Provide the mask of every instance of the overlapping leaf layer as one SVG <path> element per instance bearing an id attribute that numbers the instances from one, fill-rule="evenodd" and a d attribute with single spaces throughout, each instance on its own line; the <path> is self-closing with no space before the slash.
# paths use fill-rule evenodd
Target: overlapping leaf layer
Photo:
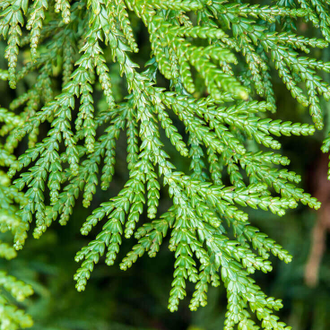
<path id="1" fill-rule="evenodd" d="M 127 167 L 130 177 L 118 194 L 100 205 L 88 216 L 81 229 L 82 235 L 88 235 L 96 225 L 101 229 L 78 253 L 75 260 L 82 263 L 75 276 L 77 290 L 84 290 L 92 271 L 103 255 L 108 266 L 114 263 L 123 239 L 135 238 L 136 244 L 119 265 L 124 271 L 145 254 L 155 257 L 166 237 L 176 258 L 168 308 L 172 311 L 178 310 L 179 301 L 186 296 L 186 281 L 196 283 L 190 303 L 191 311 L 207 304 L 208 287 L 222 284 L 227 288 L 228 308 L 224 329 L 290 329 L 273 313 L 282 307 L 281 301 L 267 296 L 250 276 L 257 270 L 268 272 L 273 269 L 268 257 L 273 254 L 286 262 L 291 260 L 289 253 L 273 240 L 253 226 L 253 219 L 249 219 L 248 208 L 260 209 L 280 216 L 300 203 L 318 210 L 320 203 L 297 186 L 300 176 L 284 168 L 290 160 L 277 152 L 282 147 L 276 137 L 295 135 L 309 136 L 323 127 L 321 99 L 330 100 L 330 86 L 322 77 L 322 72 L 330 72 L 330 63 L 307 55 L 312 48 L 324 49 L 330 41 L 330 25 L 329 2 L 324 0 L 275 1 L 272 6 L 217 0 L 76 0 L 3 0 L 0 4 L 0 34 L 7 43 L 5 54 L 9 68 L 0 72 L 0 78 L 8 81 L 12 89 L 32 75 L 35 80 L 27 92 L 18 96 L 7 109 L 0 109 L 1 130 L 1 166 L 8 169 L 1 183 L 1 226 L 13 230 L 15 249 L 21 249 L 32 226 L 34 238 L 39 238 L 55 220 L 64 225 L 68 222 L 78 198 L 83 196 L 83 207 L 89 207 L 98 188 L 108 190 L 115 172 L 116 148 L 121 131 L 127 136 Z M 309 109 L 314 125 L 272 119 L 276 108 L 273 81 L 276 74 L 298 102 Z M 135 60 L 140 51 L 134 28 L 138 23 L 148 30 L 151 50 L 150 58 L 141 69 Z M 165 136 L 181 156 L 190 160 L 190 171 L 180 172 L 166 150 L 167 143 L 161 136 Z M 320 30 L 320 39 L 304 37 L 296 33 L 296 24 L 309 24 Z M 161 193 L 166 188 L 174 203 L 163 215 L 158 210 Z M 15 253 L 13 248 L 0 245 L 0 254 L 8 257 Z M 126 85 L 126 97 L 119 97 L 115 92 L 120 82 Z M 11 277 L 4 279 L 5 286 L 17 286 Z M 16 329 L 29 323 L 14 324 L 4 329 Z M 145 212 L 150 220 L 141 224 L 141 215 Z M 62 87 L 57 86 L 59 71 L 62 76 Z M 325 141 L 324 150 L 329 151 L 329 139 Z M 255 323 L 251 313 L 255 313 L 259 321 Z M 25 288 L 24 295 L 31 293 Z"/>

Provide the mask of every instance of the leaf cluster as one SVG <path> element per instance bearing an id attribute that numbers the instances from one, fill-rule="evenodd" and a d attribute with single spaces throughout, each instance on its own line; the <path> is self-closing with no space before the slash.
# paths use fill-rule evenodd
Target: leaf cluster
<path id="1" fill-rule="evenodd" d="M 171 311 L 177 311 L 179 303 L 187 294 L 187 281 L 196 285 L 189 304 L 191 311 L 206 305 L 208 287 L 223 284 L 227 291 L 228 308 L 224 329 L 290 329 L 274 313 L 282 307 L 281 301 L 267 296 L 250 276 L 257 270 L 271 272 L 270 253 L 289 263 L 292 258 L 285 249 L 253 225 L 248 212 L 249 208 L 260 209 L 281 216 L 301 203 L 317 210 L 321 203 L 298 187 L 300 176 L 284 168 L 290 160 L 279 153 L 281 136 L 308 136 L 324 126 L 320 99 L 330 100 L 330 87 L 319 72 L 330 72 L 330 63 L 307 55 L 313 48 L 324 49 L 329 45 L 329 1 L 278 1 L 270 6 L 225 2 L 221 0 L 124 0 L 80 0 L 71 3 L 67 0 L 5 0 L 0 2 L 0 34 L 7 43 L 5 54 L 9 68 L 0 72 L 0 78 L 8 81 L 11 89 L 34 74 L 35 81 L 26 92 L 13 100 L 8 109 L 0 108 L 1 130 L 0 163 L 9 170 L 0 188 L 5 190 L 0 212 L 1 225 L 14 231 L 14 249 L 21 249 L 32 226 L 34 238 L 39 238 L 55 220 L 64 225 L 68 222 L 78 199 L 82 195 L 84 207 L 89 208 L 100 184 L 102 190 L 109 191 L 115 173 L 116 151 L 120 134 L 126 134 L 128 180 L 117 195 L 95 208 L 81 227 L 81 235 L 90 235 L 96 225 L 101 228 L 76 255 L 76 261 L 81 263 L 75 275 L 77 290 L 83 291 L 96 264 L 103 258 L 108 266 L 114 264 L 123 239 L 135 238 L 136 243 L 119 265 L 124 271 L 145 254 L 155 257 L 166 239 L 175 257 L 173 280 L 168 306 Z M 273 118 L 277 108 L 273 85 L 274 75 L 278 75 L 296 101 L 308 109 L 314 124 L 294 123 Z M 151 49 L 150 59 L 141 69 L 134 59 L 140 52 L 134 27 L 131 23 L 132 14 L 147 28 Z M 169 155 L 162 140 L 163 132 L 180 156 L 190 163 L 189 172 L 181 172 Z M 301 19 L 320 30 L 323 38 L 310 38 L 298 35 L 295 28 Z M 164 214 L 158 211 L 162 187 L 167 189 L 173 203 Z M 125 97 L 120 98 L 115 92 L 118 79 L 125 88 Z M 7 257 L 15 253 L 11 247 L 0 247 L 0 254 Z M 59 66 L 63 86 L 57 87 L 55 66 Z M 22 61 L 21 48 L 29 53 L 29 61 Z M 145 211 L 149 220 L 143 224 L 141 216 Z M 159 80 L 168 81 L 168 88 L 161 87 Z M 330 144 L 327 138 L 323 150 L 329 151 Z M 13 279 L 6 277 L 5 284 L 9 287 Z M 20 209 L 13 209 L 11 199 Z M 101 103 L 96 101 L 101 91 Z M 28 295 L 29 289 L 21 289 Z"/>

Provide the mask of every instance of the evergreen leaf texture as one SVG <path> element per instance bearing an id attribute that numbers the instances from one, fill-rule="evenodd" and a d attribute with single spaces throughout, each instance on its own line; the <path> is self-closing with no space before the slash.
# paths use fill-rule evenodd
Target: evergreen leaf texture
<path id="1" fill-rule="evenodd" d="M 2 166 L 0 192 L 1 197 L 0 224 L 2 231 L 10 230 L 15 238 L 12 246 L 0 243 L 0 257 L 12 258 L 22 248 L 30 230 L 37 239 L 56 221 L 63 225 L 67 224 L 79 197 L 84 207 L 89 208 L 98 189 L 106 191 L 113 197 L 93 208 L 81 228 L 81 235 L 89 235 L 91 241 L 77 252 L 76 260 L 80 265 L 74 277 L 78 291 L 84 290 L 96 264 L 104 260 L 107 265 L 113 265 L 124 239 L 136 240 L 133 248 L 120 262 L 120 268 L 127 271 L 143 254 L 155 258 L 165 240 L 175 257 L 173 280 L 168 302 L 169 311 L 177 311 L 180 300 L 185 299 L 187 282 L 194 282 L 195 290 L 189 298 L 191 311 L 206 305 L 209 286 L 225 285 L 228 303 L 224 330 L 291 329 L 275 315 L 282 306 L 281 301 L 267 296 L 251 276 L 255 271 L 270 272 L 272 268 L 270 257 L 271 253 L 288 264 L 292 258 L 285 249 L 253 225 L 253 219 L 249 215 L 249 207 L 281 216 L 301 203 L 317 210 L 321 205 L 316 199 L 298 187 L 300 176 L 284 167 L 291 161 L 279 153 L 281 136 L 308 136 L 323 128 L 322 99 L 330 100 L 330 87 L 323 77 L 330 69 L 330 63 L 317 59 L 315 49 L 325 49 L 330 41 L 330 2 L 326 0 L 280 0 L 268 5 L 218 0 L 1 0 L 0 5 L 0 35 L 7 45 L 3 56 L 7 59 L 8 68 L 0 71 L 0 77 L 14 89 L 23 82 L 29 86 L 26 92 L 18 95 L 7 108 L 0 108 L 1 133 L 0 162 Z M 275 120 L 276 100 L 273 83 L 280 79 L 298 103 L 309 110 L 313 124 Z M 116 150 L 120 136 L 126 136 L 128 180 L 116 196 L 111 195 L 111 182 L 115 174 Z M 0 301 L 0 329 L 15 329 L 32 326 L 30 318 L 7 303 L 2 295 Z M 0 284 L 20 300 L 32 293 L 32 288 L 0 272 Z M 142 27 L 148 32 L 150 47 L 149 61 L 141 64 L 138 34 Z M 170 143 L 183 160 L 190 163 L 189 171 L 181 172 L 165 146 Z M 298 24 L 304 24 L 319 31 L 319 38 L 310 38 L 299 34 Z M 166 190 L 173 202 L 165 213 L 159 211 L 160 197 Z M 330 150 L 330 137 L 323 144 L 324 153 Z M 120 85 L 125 86 L 125 93 L 117 93 Z M 141 214 L 146 214 L 148 221 L 142 221 Z M 60 75 L 63 85 L 58 85 Z"/>

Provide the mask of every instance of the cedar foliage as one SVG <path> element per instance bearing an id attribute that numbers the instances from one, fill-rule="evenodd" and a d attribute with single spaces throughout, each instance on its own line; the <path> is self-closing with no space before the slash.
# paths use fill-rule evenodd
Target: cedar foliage
<path id="1" fill-rule="evenodd" d="M 290 159 L 276 152 L 282 147 L 276 137 L 296 135 L 308 136 L 323 128 L 321 99 L 330 100 L 330 87 L 322 77 L 323 72 L 330 72 L 330 62 L 325 62 L 312 55 L 306 56 L 313 48 L 325 49 L 330 41 L 329 0 L 276 0 L 270 5 L 214 0 L 76 0 L 3 0 L 0 4 L 0 34 L 7 44 L 4 56 L 8 62 L 8 69 L 0 71 L 0 78 L 7 81 L 12 89 L 32 75 L 33 82 L 26 93 L 17 96 L 7 109 L 0 108 L 1 129 L 0 162 L 2 167 L 0 191 L 1 199 L 0 220 L 2 232 L 11 231 L 13 235 L 13 248 L 6 243 L 0 244 L 0 256 L 11 258 L 22 248 L 31 228 L 34 237 L 39 238 L 55 220 L 64 225 L 68 222 L 78 198 L 82 195 L 84 207 L 89 208 L 98 188 L 110 192 L 115 169 L 117 141 L 121 132 L 126 133 L 128 180 L 118 194 L 94 209 L 81 227 L 81 235 L 90 235 L 90 243 L 77 252 L 76 260 L 81 265 L 74 276 L 77 290 L 84 290 L 95 266 L 103 258 L 109 267 L 114 264 L 123 239 L 135 238 L 136 244 L 120 263 L 120 269 L 126 270 L 145 254 L 155 258 L 164 239 L 169 236 L 169 248 L 175 256 L 173 280 L 167 307 L 174 312 L 186 294 L 186 281 L 196 284 L 189 306 L 192 311 L 206 305 L 208 286 L 225 285 L 227 292 L 228 308 L 224 329 L 290 329 L 275 314 L 283 306 L 280 300 L 267 296 L 250 276 L 256 271 L 269 272 L 273 269 L 268 257 L 272 254 L 289 263 L 292 257 L 285 249 L 253 225 L 253 219 L 249 219 L 248 208 L 260 209 L 280 216 L 301 203 L 317 210 L 321 203 L 297 186 L 301 176 L 286 169 Z M 274 75 L 278 75 L 297 102 L 309 110 L 314 124 L 275 120 L 276 104 L 273 83 Z M 1 296 L 1 329 L 17 329 L 31 326 L 31 319 Z M 147 29 L 151 48 L 150 59 L 140 66 L 136 63 L 140 52 L 135 30 L 138 21 Z M 1 272 L 1 285 L 19 300 L 33 293 L 31 287 Z M 186 173 L 179 171 L 164 147 L 163 135 L 167 138 L 179 154 L 190 162 L 190 171 Z M 166 213 L 159 214 L 160 187 L 166 187 L 173 203 Z M 296 24 L 303 22 L 318 31 L 320 38 L 311 38 L 298 34 Z M 125 84 L 127 93 L 122 97 L 115 92 L 119 80 Z M 322 151 L 329 152 L 330 138 L 326 138 Z M 140 217 L 145 211 L 150 221 L 141 224 Z M 62 76 L 62 86 L 56 85 L 57 70 Z M 95 103 L 95 95 L 102 93 L 101 102 Z"/>

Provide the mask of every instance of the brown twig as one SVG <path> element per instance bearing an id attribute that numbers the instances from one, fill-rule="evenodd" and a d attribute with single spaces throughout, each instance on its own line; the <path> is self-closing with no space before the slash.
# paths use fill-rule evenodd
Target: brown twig
<path id="1" fill-rule="evenodd" d="M 329 229 L 330 231 L 330 183 L 327 179 L 328 163 L 327 155 L 322 154 L 313 174 L 314 180 L 313 184 L 316 189 L 314 194 L 322 204 L 321 208 L 318 212 L 318 217 L 312 232 L 311 235 L 311 246 L 309 255 L 305 270 L 305 282 L 309 287 L 314 287 L 318 284 L 319 278 L 319 270 L 322 258 L 325 250 L 326 240 L 326 234 Z"/>

